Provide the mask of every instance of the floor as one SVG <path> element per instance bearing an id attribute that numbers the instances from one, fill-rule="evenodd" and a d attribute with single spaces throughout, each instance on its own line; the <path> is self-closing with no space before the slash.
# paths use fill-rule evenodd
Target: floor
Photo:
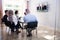
<path id="1" fill-rule="evenodd" d="M 56 31 L 54 33 L 54 29 L 48 28 L 50 27 L 45 27 L 41 26 L 37 28 L 37 36 L 36 34 L 36 30 L 32 31 L 32 35 L 33 33 L 32 37 L 27 37 L 26 34 L 26 30 L 24 28 L 23 32 L 21 29 L 20 31 L 22 32 L 17 35 L 14 31 L 14 33 L 11 33 L 11 30 L 10 32 L 8 26 L 6 29 L 6 27 L 3 23 L 2 26 L 0 24 L 0 40 L 60 40 L 60 32 Z"/>

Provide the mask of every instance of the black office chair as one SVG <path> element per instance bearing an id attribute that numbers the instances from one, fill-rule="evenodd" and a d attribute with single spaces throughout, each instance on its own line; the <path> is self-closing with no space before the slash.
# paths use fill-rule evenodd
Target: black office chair
<path id="1" fill-rule="evenodd" d="M 31 28 L 34 34 L 34 30 L 36 30 L 36 36 L 37 34 L 37 28 L 38 22 L 37 21 L 35 22 L 28 22 L 27 24 L 27 28 Z"/>

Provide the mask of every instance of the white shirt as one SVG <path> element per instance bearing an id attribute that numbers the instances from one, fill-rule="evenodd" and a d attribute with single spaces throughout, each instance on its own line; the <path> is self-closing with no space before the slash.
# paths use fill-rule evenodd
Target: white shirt
<path id="1" fill-rule="evenodd" d="M 33 15 L 29 13 L 30 14 L 25 15 L 23 20 L 25 21 L 23 22 L 33 22 L 37 21 L 36 17 Z"/>
<path id="2" fill-rule="evenodd" d="M 17 25 L 18 19 L 16 15 L 13 15 L 13 18 L 12 16 L 14 24 Z"/>

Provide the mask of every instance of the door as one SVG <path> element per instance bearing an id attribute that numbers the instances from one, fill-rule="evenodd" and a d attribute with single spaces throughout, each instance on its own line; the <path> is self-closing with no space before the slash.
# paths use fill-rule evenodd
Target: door
<path id="1" fill-rule="evenodd" d="M 0 22 L 1 24 L 2 12 L 2 0 L 0 0 Z"/>

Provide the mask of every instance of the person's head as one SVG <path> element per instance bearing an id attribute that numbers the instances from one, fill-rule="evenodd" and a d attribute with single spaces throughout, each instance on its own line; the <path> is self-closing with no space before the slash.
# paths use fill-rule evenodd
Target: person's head
<path id="1" fill-rule="evenodd" d="M 11 10 L 9 10 L 9 14 L 10 16 L 13 15 L 13 11 Z"/>
<path id="2" fill-rule="evenodd" d="M 27 15 L 26 11 L 25 13 L 24 11 L 24 15 Z"/>
<path id="3" fill-rule="evenodd" d="M 18 14 L 18 10 L 17 11 L 16 9 L 15 14 Z"/>
<path id="4" fill-rule="evenodd" d="M 25 13 L 30 13 L 29 9 L 24 10 L 27 12 Z"/>
<path id="5" fill-rule="evenodd" d="M 8 15 L 8 10 L 5 10 L 5 15 Z"/>

